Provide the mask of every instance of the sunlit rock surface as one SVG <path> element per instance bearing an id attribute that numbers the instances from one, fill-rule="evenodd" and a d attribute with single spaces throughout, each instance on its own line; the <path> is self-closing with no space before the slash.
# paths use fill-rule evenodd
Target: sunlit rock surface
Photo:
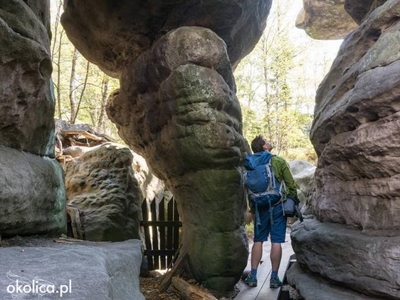
<path id="1" fill-rule="evenodd" d="M 397 45 L 400 26 L 400 0 L 391 0 L 380 6 L 364 17 L 358 29 L 348 35 L 344 41 L 331 69 L 319 87 L 316 98 L 315 116 L 311 132 L 311 139 L 318 155 L 318 163 L 315 175 L 316 188 L 311 205 L 311 210 L 315 218 L 293 227 L 292 242 L 299 264 L 305 272 L 311 271 L 317 276 L 371 297 L 390 299 L 400 299 L 400 279 L 397 274 L 400 267 L 399 231 L 400 221 L 400 132 L 400 105 L 398 99 L 400 91 L 400 57 Z M 306 284 L 295 279 L 293 274 L 291 283 L 298 285 Z"/>
<path id="2" fill-rule="evenodd" d="M 303 0 L 303 7 L 297 16 L 296 27 L 304 29 L 307 34 L 314 39 L 325 40 L 343 39 L 346 35 L 357 27 L 357 23 L 352 18 L 346 11 L 344 7 L 345 0 L 326 1 L 327 0 Z"/>
<path id="3" fill-rule="evenodd" d="M 389 46 L 397 42 L 399 23 L 393 23 L 393 19 L 400 11 L 400 1 L 392 1 L 379 8 L 352 34 L 345 40 L 334 63 L 331 70 L 320 86 L 317 95 L 314 121 L 311 134 L 312 141 L 319 156 L 317 172 L 317 199 L 316 210 L 320 220 L 346 224 L 365 229 L 397 229 L 400 224 L 400 185 L 399 180 L 400 162 L 397 158 L 399 151 L 399 104 L 396 96 L 400 88 L 399 71 L 399 55 L 396 48 Z"/>

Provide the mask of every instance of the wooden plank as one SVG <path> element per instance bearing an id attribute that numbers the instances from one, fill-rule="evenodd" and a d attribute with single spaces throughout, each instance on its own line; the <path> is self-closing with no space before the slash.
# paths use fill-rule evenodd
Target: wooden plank
<path id="1" fill-rule="evenodd" d="M 282 246 L 282 258 L 281 263 L 278 274 L 279 274 L 279 278 L 283 281 L 287 267 L 288 264 L 290 259 L 290 256 L 294 253 L 290 242 L 290 236 L 289 238 L 289 242 L 283 243 Z M 280 288 L 272 289 L 269 287 L 269 283 L 270 277 L 268 277 L 259 294 L 256 299 L 257 300 L 269 299 L 273 300 L 278 299 L 280 292 Z"/>
<path id="2" fill-rule="evenodd" d="M 164 250 L 166 245 L 166 229 L 165 225 L 161 224 L 159 225 L 160 241 L 160 250 Z M 159 221 L 164 221 L 165 219 L 165 198 L 164 198 L 160 201 L 159 206 Z M 169 254 L 167 253 L 159 253 L 160 255 L 160 268 L 163 269 L 163 270 L 167 268 L 166 259 L 166 254 Z"/>
<path id="3" fill-rule="evenodd" d="M 154 225 L 152 227 L 151 225 L 152 231 L 152 250 L 159 250 L 158 231 L 158 227 Z M 157 212 L 156 199 L 153 199 L 153 200 L 150 206 L 151 208 L 151 212 L 152 220 L 157 220 Z M 154 269 L 159 269 L 160 267 L 159 260 L 159 256 L 156 254 L 155 253 L 153 257 L 154 261 Z"/>
<path id="4" fill-rule="evenodd" d="M 238 286 L 241 292 L 233 299 L 237 300 L 241 300 L 256 299 L 260 292 L 267 279 L 270 275 L 271 270 L 271 266 L 269 258 L 269 249 L 270 245 L 264 243 L 262 260 L 263 258 L 263 263 L 259 265 L 257 276 L 258 283 L 256 287 L 250 287 L 245 284 L 244 281 L 239 281 Z M 251 261 L 250 263 L 251 256 L 249 256 L 248 264 L 246 268 L 246 272 L 250 272 L 251 266 Z M 251 251 L 251 243 L 249 250 Z M 269 298 L 265 298 L 269 300 Z"/>
<path id="5" fill-rule="evenodd" d="M 145 240 L 145 249 L 148 250 L 152 250 L 151 240 L 150 235 L 150 230 L 149 226 L 145 225 L 144 224 L 143 228 Z M 143 220 L 147 220 L 149 219 L 149 215 L 148 204 L 147 200 L 145 199 L 142 204 L 142 214 Z M 149 270 L 154 270 L 154 267 L 153 256 L 149 254 L 147 255 L 148 265 Z"/>
<path id="6" fill-rule="evenodd" d="M 183 224 L 179 221 L 141 221 L 140 224 L 142 226 L 149 226 L 156 225 L 154 226 L 172 227 L 181 227 L 182 225 Z"/>
<path id="7" fill-rule="evenodd" d="M 173 241 L 174 239 L 173 245 L 175 250 L 177 250 L 179 247 L 179 226 L 175 227 L 174 228 L 174 236 Z M 173 198 L 174 202 L 174 215 L 173 219 L 175 222 L 179 222 L 179 215 L 177 207 L 177 204 L 175 198 Z"/>
<path id="8" fill-rule="evenodd" d="M 172 254 L 173 256 L 176 252 L 176 250 L 174 249 L 162 249 L 158 250 L 144 250 L 145 255 L 151 254 L 149 255 L 154 255 L 156 254 L 160 256 L 163 255 L 163 256 L 170 255 Z"/>
<path id="9" fill-rule="evenodd" d="M 180 276 L 185 268 L 185 266 L 187 262 L 187 252 L 184 251 L 183 253 L 180 253 L 175 262 L 171 270 L 170 270 L 166 273 L 164 275 L 160 284 L 159 288 L 160 292 L 165 292 L 169 287 L 171 283 L 172 277 L 176 276 Z"/>
<path id="10" fill-rule="evenodd" d="M 171 250 L 173 250 L 173 229 L 172 227 L 168 227 L 167 230 L 167 236 L 166 249 Z M 169 220 L 173 220 L 173 210 L 174 198 L 173 198 L 169 200 L 167 207 L 167 219 Z M 167 263 L 168 267 L 172 262 L 172 259 L 173 255 L 167 255 Z"/>
<path id="11" fill-rule="evenodd" d="M 276 300 L 279 295 L 280 289 L 269 289 L 269 283 L 271 271 L 270 252 L 271 245 L 269 241 L 264 243 L 263 248 L 263 252 L 262 259 L 263 263 L 259 266 L 257 275 L 258 283 L 257 287 L 250 287 L 245 284 L 242 280 L 238 282 L 237 286 L 240 290 L 239 294 L 233 300 L 246 300 L 250 299 L 263 300 Z M 281 281 L 286 271 L 286 267 L 290 257 L 293 253 L 290 241 L 290 233 L 288 228 L 286 236 L 286 242 L 282 244 L 282 256 L 281 265 L 279 269 L 279 274 Z M 245 272 L 250 271 L 251 267 L 250 261 L 251 257 L 249 253 L 248 263 Z M 249 245 L 249 250 L 251 253 L 252 242 Z"/>

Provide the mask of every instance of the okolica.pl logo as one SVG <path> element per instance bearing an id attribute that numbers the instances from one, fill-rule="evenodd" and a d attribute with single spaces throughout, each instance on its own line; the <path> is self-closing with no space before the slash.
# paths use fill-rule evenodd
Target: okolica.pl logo
<path id="1" fill-rule="evenodd" d="M 10 282 L 6 288 L 7 293 L 11 295 L 12 299 L 26 299 L 25 296 L 28 295 L 37 296 L 38 298 L 43 296 L 47 294 L 53 294 L 57 295 L 61 298 L 67 294 L 72 294 L 72 281 L 70 278 L 66 284 L 61 284 L 57 285 L 49 281 L 42 279 L 37 276 L 31 279 L 21 276 L 14 274 L 9 270 L 6 275 Z"/>

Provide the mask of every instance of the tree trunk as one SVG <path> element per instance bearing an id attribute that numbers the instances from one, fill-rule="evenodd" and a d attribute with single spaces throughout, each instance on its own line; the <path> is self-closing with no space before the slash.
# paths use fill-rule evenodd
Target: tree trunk
<path id="1" fill-rule="evenodd" d="M 73 119 L 71 123 L 74 124 L 76 120 L 83 98 L 86 88 L 89 75 L 90 63 L 91 62 L 87 61 L 86 70 L 85 78 L 82 89 L 79 100 L 76 110 L 76 112 Z"/>
<path id="2" fill-rule="evenodd" d="M 56 86 L 57 102 L 59 117 L 60 121 L 62 119 L 61 106 L 61 91 L 60 87 L 61 83 L 61 54 L 63 35 L 64 31 L 63 29 L 60 33 L 59 45 L 58 46 L 57 65 L 57 84 Z"/>
<path id="3" fill-rule="evenodd" d="M 172 286 L 178 293 L 181 299 L 186 300 L 217 300 L 217 298 L 199 286 L 192 285 L 187 282 L 181 278 L 177 277 L 173 277 L 172 280 Z"/>
<path id="4" fill-rule="evenodd" d="M 63 4 L 62 1 L 59 0 L 58 3 L 56 15 L 54 29 L 53 43 L 51 53 L 52 58 L 54 58 L 55 52 L 55 48 L 57 40 L 58 32 L 58 28 L 60 21 L 61 8 Z"/>
<path id="5" fill-rule="evenodd" d="M 77 113 L 76 108 L 76 101 L 75 96 L 76 86 L 76 64 L 78 57 L 78 51 L 75 47 L 74 50 L 71 65 L 71 72 L 69 84 L 69 88 L 70 112 L 70 121 L 73 125 L 75 122 Z"/>
<path id="6" fill-rule="evenodd" d="M 99 116 L 97 129 L 100 131 L 105 132 L 105 122 L 106 108 L 106 104 L 108 92 L 109 79 L 110 78 L 106 75 L 103 76 L 102 85 L 102 92 L 100 112 Z"/>

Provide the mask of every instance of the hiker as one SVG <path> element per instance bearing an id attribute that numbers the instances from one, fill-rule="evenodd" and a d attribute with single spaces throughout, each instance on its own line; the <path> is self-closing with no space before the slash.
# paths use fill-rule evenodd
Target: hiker
<path id="1" fill-rule="evenodd" d="M 244 282 L 251 287 L 257 287 L 257 270 L 261 260 L 263 251 L 263 242 L 268 240 L 269 234 L 271 239 L 271 246 L 270 257 L 272 269 L 270 281 L 270 288 L 276 288 L 281 287 L 282 283 L 278 276 L 278 272 L 282 256 L 282 250 L 281 243 L 285 242 L 287 217 L 283 215 L 281 202 L 287 197 L 293 198 L 298 204 L 297 191 L 297 187 L 287 162 L 281 157 L 273 155 L 270 152 L 273 148 L 270 142 L 265 139 L 262 135 L 258 135 L 251 143 L 251 147 L 254 154 L 246 156 L 244 163 L 246 170 L 255 170 L 257 167 L 262 170 L 263 174 L 258 173 L 257 178 L 262 184 L 267 180 L 264 174 L 269 162 L 271 163 L 270 168 L 282 190 L 281 196 L 276 197 L 275 203 L 270 202 L 268 206 L 263 208 L 261 204 L 257 205 L 251 200 L 254 195 L 249 189 L 250 184 L 246 184 L 248 191 L 250 212 L 254 223 L 254 243 L 251 252 L 251 271 Z M 266 192 L 258 190 L 259 195 L 264 195 Z"/>

